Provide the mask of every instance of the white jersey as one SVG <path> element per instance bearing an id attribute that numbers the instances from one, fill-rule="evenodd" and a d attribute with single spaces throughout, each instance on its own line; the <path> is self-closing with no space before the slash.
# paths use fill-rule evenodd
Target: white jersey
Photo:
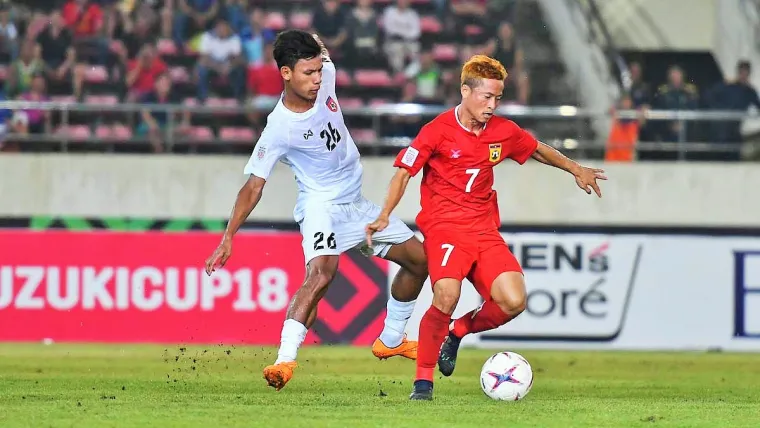
<path id="1" fill-rule="evenodd" d="M 346 127 L 335 91 L 336 69 L 332 62 L 326 61 L 323 65 L 322 83 L 314 107 L 303 113 L 294 113 L 285 107 L 281 98 L 268 117 L 267 124 L 244 170 L 244 174 L 251 174 L 266 180 L 277 162 L 281 161 L 290 166 L 294 173 L 299 190 L 294 216 L 296 222 L 302 222 L 307 205 L 314 203 L 344 204 L 356 201 L 361 197 L 362 167 L 358 150 Z"/>

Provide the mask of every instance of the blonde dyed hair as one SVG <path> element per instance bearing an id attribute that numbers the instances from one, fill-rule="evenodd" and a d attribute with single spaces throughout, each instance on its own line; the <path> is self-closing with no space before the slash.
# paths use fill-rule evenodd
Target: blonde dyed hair
<path id="1" fill-rule="evenodd" d="M 461 84 L 466 85 L 472 88 L 479 86 L 481 79 L 489 79 L 503 81 L 507 78 L 508 74 L 504 66 L 497 60 L 484 55 L 475 55 L 468 60 L 463 66 L 461 74 Z"/>

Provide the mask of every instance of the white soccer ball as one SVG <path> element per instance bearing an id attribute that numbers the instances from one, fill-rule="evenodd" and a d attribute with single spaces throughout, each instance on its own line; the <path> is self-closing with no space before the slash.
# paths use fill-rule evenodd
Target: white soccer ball
<path id="1" fill-rule="evenodd" d="M 533 374 L 531 366 L 525 358 L 518 354 L 513 352 L 500 352 L 490 357 L 485 363 L 482 368 L 480 378 L 481 387 L 486 395 L 494 400 L 511 401 L 516 401 L 525 397 L 531 390 L 533 383 Z"/>

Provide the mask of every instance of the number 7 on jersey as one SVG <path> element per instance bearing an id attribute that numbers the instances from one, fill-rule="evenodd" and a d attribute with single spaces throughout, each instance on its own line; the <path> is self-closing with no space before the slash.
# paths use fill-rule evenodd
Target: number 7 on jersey
<path id="1" fill-rule="evenodd" d="M 468 169 L 465 171 L 468 175 L 472 175 L 471 176 L 467 183 L 465 191 L 466 193 L 470 193 L 472 188 L 472 186 L 480 170 L 478 169 Z"/>

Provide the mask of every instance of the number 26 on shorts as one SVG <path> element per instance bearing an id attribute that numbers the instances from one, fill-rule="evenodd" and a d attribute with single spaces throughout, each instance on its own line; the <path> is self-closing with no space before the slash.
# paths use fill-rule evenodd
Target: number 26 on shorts
<path id="1" fill-rule="evenodd" d="M 447 264 L 451 254 L 455 247 L 454 246 L 450 244 L 445 243 L 441 245 L 441 249 L 445 250 L 445 251 L 441 265 L 443 267 L 447 266 Z"/>

